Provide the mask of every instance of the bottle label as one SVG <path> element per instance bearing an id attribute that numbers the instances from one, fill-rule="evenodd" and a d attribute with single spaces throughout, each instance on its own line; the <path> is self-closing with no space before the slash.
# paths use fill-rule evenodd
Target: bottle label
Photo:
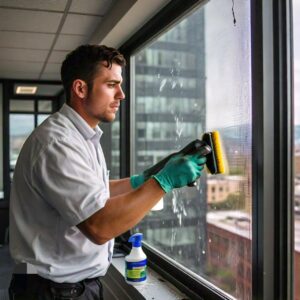
<path id="1" fill-rule="evenodd" d="M 147 259 L 137 262 L 125 262 L 126 264 L 126 268 L 125 272 L 126 280 L 130 282 L 142 282 L 146 280 L 147 275 L 146 271 L 147 265 Z"/>

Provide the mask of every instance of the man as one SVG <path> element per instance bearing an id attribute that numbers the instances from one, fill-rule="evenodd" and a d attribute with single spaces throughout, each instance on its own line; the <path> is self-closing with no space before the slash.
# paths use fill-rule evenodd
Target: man
<path id="1" fill-rule="evenodd" d="M 175 156 L 170 159 L 163 169 L 153 176 L 142 174 L 119 180 L 109 180 L 104 156 L 99 142 L 102 132 L 97 125 L 102 122 L 112 122 L 125 95 L 122 90 L 122 67 L 126 64 L 123 56 L 115 49 L 104 46 L 84 45 L 76 49 L 68 55 L 62 65 L 61 75 L 66 95 L 66 102 L 60 111 L 52 115 L 32 133 L 23 146 L 16 165 L 12 187 L 10 205 L 10 248 L 12 257 L 18 262 L 27 262 L 35 267 L 37 275 L 14 275 L 10 287 L 10 299 L 103 299 L 100 277 L 105 275 L 111 261 L 113 250 L 113 239 L 137 224 L 165 193 L 176 187 L 182 187 L 192 182 L 200 176 L 206 159 L 197 155 L 189 156 Z"/>

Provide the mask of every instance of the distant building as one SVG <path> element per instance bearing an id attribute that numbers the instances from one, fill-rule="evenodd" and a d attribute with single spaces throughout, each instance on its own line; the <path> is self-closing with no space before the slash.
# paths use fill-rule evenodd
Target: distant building
<path id="1" fill-rule="evenodd" d="M 295 181 L 294 197 L 294 202 L 295 208 L 294 206 L 295 212 L 295 214 L 300 216 L 300 183 L 297 184 Z"/>
<path id="2" fill-rule="evenodd" d="M 228 176 L 224 177 L 221 179 L 214 176 L 212 177 L 208 176 L 207 183 L 207 204 L 222 202 L 226 200 L 230 194 L 237 195 L 242 190 L 242 186 L 245 181 L 245 180 L 244 176 Z"/>
<path id="3" fill-rule="evenodd" d="M 217 286 L 226 286 L 226 290 L 233 289 L 229 292 L 238 299 L 248 300 L 252 299 L 251 295 L 252 279 L 252 266 L 251 239 L 252 234 L 251 225 L 251 215 L 241 211 L 220 211 L 216 212 L 209 212 L 207 215 L 207 236 L 208 240 L 207 259 L 207 269 L 215 275 L 209 279 L 214 279 Z"/>
<path id="4" fill-rule="evenodd" d="M 156 163 L 171 153 L 181 149 L 193 140 L 200 137 L 205 130 L 206 116 L 206 81 L 205 50 L 205 25 L 204 10 L 199 10 L 187 19 L 183 20 L 173 28 L 161 35 L 158 39 L 135 54 L 133 58 L 135 88 L 134 88 L 132 100 L 134 127 L 131 134 L 133 154 L 132 159 L 134 173 L 139 173 Z M 201 266 L 205 264 L 206 234 L 206 186 L 204 177 L 200 184 L 202 189 L 188 188 L 170 193 L 164 197 L 164 208 L 162 212 L 150 213 L 141 223 L 139 228 L 144 234 L 145 240 L 198 273 L 201 273 Z M 198 28 L 196 36 L 193 28 Z"/>
<path id="5" fill-rule="evenodd" d="M 219 176 L 207 176 L 207 203 L 209 207 L 213 207 L 213 204 L 220 203 L 228 200 L 230 196 L 234 196 L 238 199 L 240 199 L 244 204 L 243 208 L 246 212 L 251 213 L 252 200 L 251 195 L 251 187 L 249 183 L 250 171 L 247 176 L 238 175 L 224 176 L 223 178 Z M 234 207 L 228 207 L 228 209 L 234 209 Z"/>
<path id="6" fill-rule="evenodd" d="M 295 291 L 294 289 L 295 300 L 300 300 L 300 271 L 299 273 L 300 267 L 300 215 L 296 213 L 295 218 L 295 229 L 294 236 L 295 242 L 294 240 L 295 245 L 294 262 L 294 275 Z"/>
<path id="7" fill-rule="evenodd" d="M 216 285 L 221 286 L 227 285 L 230 288 L 230 284 L 237 283 L 231 286 L 235 288 L 232 293 L 236 298 L 246 300 L 251 299 L 252 269 L 251 236 L 252 236 L 251 223 L 251 215 L 241 211 L 218 211 L 207 213 L 207 236 L 208 240 L 207 247 L 207 268 L 208 272 L 215 272 L 214 276 L 209 277 L 210 280 L 214 279 Z M 295 250 L 294 254 L 295 264 L 295 300 L 300 300 L 300 237 L 300 216 L 296 215 L 295 226 Z"/>

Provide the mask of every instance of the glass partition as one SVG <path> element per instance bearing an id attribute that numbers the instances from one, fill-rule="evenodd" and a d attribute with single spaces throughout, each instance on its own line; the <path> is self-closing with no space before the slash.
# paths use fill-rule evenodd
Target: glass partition
<path id="1" fill-rule="evenodd" d="M 234 12 L 230 0 L 213 0 L 198 8 L 160 36 L 134 54 L 131 58 L 133 75 L 131 92 L 132 96 L 132 148 L 134 152 L 132 159 L 132 173 L 138 173 L 155 163 L 172 152 L 177 151 L 194 139 L 201 138 L 204 132 L 216 130 L 220 132 L 228 166 L 226 175 L 212 175 L 205 171 L 196 187 L 189 187 L 175 190 L 165 196 L 159 210 L 154 210 L 134 229 L 144 234 L 146 244 L 160 252 L 170 260 L 201 280 L 205 279 L 228 295 L 238 299 L 251 299 L 251 237 L 251 207 L 252 203 L 251 186 L 251 88 L 250 1 L 235 2 Z"/>

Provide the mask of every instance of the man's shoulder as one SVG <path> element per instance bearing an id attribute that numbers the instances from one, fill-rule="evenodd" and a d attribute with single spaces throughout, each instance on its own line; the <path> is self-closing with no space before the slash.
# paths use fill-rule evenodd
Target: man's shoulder
<path id="1" fill-rule="evenodd" d="M 43 144 L 47 144 L 58 140 L 65 139 L 77 139 L 80 135 L 78 131 L 72 122 L 65 116 L 58 112 L 49 117 L 38 127 L 36 129 L 33 134 L 33 138 Z"/>
<path id="2" fill-rule="evenodd" d="M 76 128 L 70 120 L 66 117 L 58 112 L 57 112 L 46 119 L 41 125 L 36 128 L 28 138 L 24 144 L 22 148 L 22 154 L 28 157 L 32 157 L 35 161 L 34 157 L 38 157 L 42 152 L 44 152 L 55 143 L 60 143 L 61 141 L 78 144 L 82 142 L 82 138 L 80 134 Z"/>

